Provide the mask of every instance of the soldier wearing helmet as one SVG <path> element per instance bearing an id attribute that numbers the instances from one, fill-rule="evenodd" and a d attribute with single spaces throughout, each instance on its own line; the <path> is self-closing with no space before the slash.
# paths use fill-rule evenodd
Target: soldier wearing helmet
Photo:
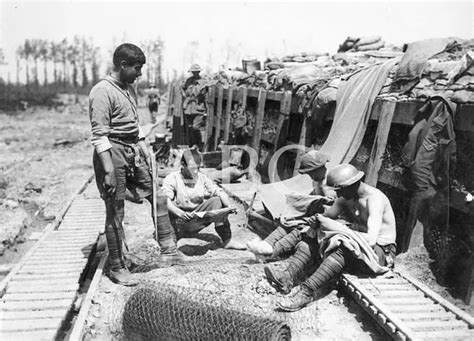
<path id="1" fill-rule="evenodd" d="M 207 87 L 202 77 L 200 76 L 201 68 L 198 64 L 193 64 L 188 71 L 192 74 L 185 82 L 182 87 L 183 105 L 183 110 L 186 128 L 189 139 L 188 144 L 191 146 L 196 145 L 201 149 L 203 145 L 203 136 L 205 129 L 205 121 L 204 119 L 207 109 L 205 100 L 207 92 Z"/>
<path id="2" fill-rule="evenodd" d="M 266 277 L 270 284 L 280 292 L 286 294 L 290 291 L 302 273 L 310 267 L 314 266 L 319 259 L 317 240 L 314 235 L 308 235 L 301 227 L 305 222 L 298 220 L 293 220 L 287 221 L 284 217 L 280 217 L 280 225 L 276 228 L 263 240 L 253 240 L 247 243 L 248 249 L 258 256 L 268 256 L 272 259 L 277 259 L 283 255 L 287 255 L 290 252 L 294 252 L 286 261 L 283 267 L 281 263 L 277 265 L 271 263 L 266 265 L 264 269 Z M 313 181 L 313 190 L 311 194 L 321 196 L 321 198 L 313 202 L 307 209 L 307 216 L 314 214 L 316 211 L 322 213 L 326 204 L 333 203 L 336 197 L 336 193 L 330 188 L 325 185 L 326 165 L 330 160 L 330 156 L 319 151 L 313 150 L 303 155 L 298 171 L 301 174 L 306 174 L 310 176 Z"/>
<path id="3" fill-rule="evenodd" d="M 341 164 L 330 170 L 327 175 L 327 185 L 335 189 L 338 196 L 334 204 L 325 211 L 323 215 L 316 215 L 307 220 L 314 227 L 318 227 L 318 239 L 323 257 L 323 261 L 313 274 L 300 285 L 296 294 L 277 304 L 283 311 L 296 311 L 316 301 L 331 282 L 338 279 L 343 270 L 347 269 L 348 265 L 358 271 L 367 269 L 366 264 L 374 274 L 374 267 L 387 271 L 387 267 L 392 267 L 396 249 L 396 226 L 394 213 L 389 200 L 380 190 L 362 182 L 364 173 L 349 164 Z M 354 249 L 367 250 L 368 257 L 361 260 L 361 256 L 349 246 L 354 241 L 359 244 Z M 322 226 L 323 221 L 326 225 L 334 223 L 338 226 L 339 230 L 332 230 L 327 234 L 326 226 Z M 348 222 L 347 228 L 334 220 L 342 217 Z M 349 238 L 356 237 L 347 243 L 344 242 L 349 234 Z M 371 267 L 368 263 L 372 258 L 375 265 Z"/>
<path id="4" fill-rule="evenodd" d="M 200 72 L 202 71 L 201 67 L 197 64 L 193 64 L 188 71 L 189 72 L 193 75 L 192 76 L 186 79 L 186 80 L 183 86 L 183 91 L 184 89 L 185 93 L 189 86 L 194 85 L 201 79 Z"/>

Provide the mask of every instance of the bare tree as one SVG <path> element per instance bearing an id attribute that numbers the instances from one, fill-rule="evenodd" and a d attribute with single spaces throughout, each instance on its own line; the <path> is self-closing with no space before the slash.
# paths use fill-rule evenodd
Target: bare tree
<path id="1" fill-rule="evenodd" d="M 53 41 L 54 42 L 50 42 L 49 55 L 50 53 L 50 60 L 52 60 L 53 64 L 53 73 L 54 85 L 57 86 L 58 84 L 59 79 L 58 68 L 57 64 L 59 63 L 60 59 L 60 43 L 57 43 Z"/>
<path id="2" fill-rule="evenodd" d="M 21 57 L 19 51 L 21 48 L 22 47 L 18 48 L 16 54 L 15 58 L 16 62 L 16 85 L 19 86 L 20 82 L 20 77 L 21 61 Z"/>
<path id="3" fill-rule="evenodd" d="M 59 46 L 60 46 L 60 58 L 63 65 L 63 69 L 62 80 L 63 86 L 67 86 L 66 85 L 69 81 L 68 64 L 67 66 L 68 58 L 68 50 L 69 44 L 66 38 L 64 38 L 61 42 Z"/>
<path id="4" fill-rule="evenodd" d="M 22 59 L 25 61 L 25 67 L 26 85 L 28 86 L 30 83 L 30 73 L 29 75 L 30 65 L 29 65 L 32 52 L 32 46 L 30 42 L 30 40 L 26 39 L 23 45 L 18 48 L 17 51 L 17 55 Z"/>
<path id="5" fill-rule="evenodd" d="M 99 58 L 100 52 L 100 48 L 98 47 L 94 47 L 93 45 L 91 52 L 91 69 L 92 79 L 92 83 L 95 84 L 99 81 L 99 73 L 98 75 L 99 69 L 100 60 Z"/>
<path id="6" fill-rule="evenodd" d="M 81 44 L 79 36 L 75 36 L 72 43 L 68 46 L 67 54 L 67 58 L 69 62 L 72 66 L 72 84 L 74 88 L 77 88 L 78 84 L 78 70 L 79 56 L 78 56 L 80 48 L 80 44 Z"/>
<path id="7" fill-rule="evenodd" d="M 44 77 L 44 85 L 46 86 L 48 83 L 48 72 L 47 67 L 50 55 L 49 45 L 48 41 L 44 40 L 39 40 L 38 43 L 39 54 L 42 61 L 43 61 Z"/>
<path id="8" fill-rule="evenodd" d="M 34 62 L 34 66 L 33 70 L 34 74 L 34 82 L 37 88 L 38 86 L 39 88 L 38 66 L 38 62 L 41 57 L 41 53 L 40 48 L 41 50 L 41 44 L 40 40 L 36 39 L 32 39 L 31 42 L 31 54 Z"/>
<path id="9" fill-rule="evenodd" d="M 86 38 L 82 37 L 80 40 L 80 64 L 82 76 L 82 87 L 86 87 L 90 84 L 89 83 L 87 72 L 87 65 L 90 61 L 91 60 L 91 56 L 92 44 L 89 43 Z"/>

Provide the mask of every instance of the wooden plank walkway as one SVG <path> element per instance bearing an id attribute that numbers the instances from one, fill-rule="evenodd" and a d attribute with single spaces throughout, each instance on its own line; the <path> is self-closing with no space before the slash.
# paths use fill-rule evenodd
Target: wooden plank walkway
<path id="1" fill-rule="evenodd" d="M 103 202 L 95 193 L 76 197 L 62 219 L 57 230 L 50 228 L 45 230 L 42 236 L 29 252 L 22 259 L 17 266 L 2 282 L 0 286 L 2 292 L 0 306 L 0 340 L 54 340 L 57 336 L 75 301 L 81 276 L 86 266 L 93 246 L 104 227 L 105 219 L 105 210 Z M 93 193 L 90 185 L 86 192 Z"/>

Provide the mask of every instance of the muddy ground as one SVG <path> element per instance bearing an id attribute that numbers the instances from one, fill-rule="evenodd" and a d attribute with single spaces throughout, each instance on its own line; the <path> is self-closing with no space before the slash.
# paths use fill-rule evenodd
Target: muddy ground
<path id="1" fill-rule="evenodd" d="M 0 263 L 3 267 L 3 274 L 14 265 L 34 242 L 35 232 L 39 232 L 52 221 L 74 192 L 92 174 L 87 103 L 86 98 L 71 99 L 66 106 L 57 109 L 35 108 L 13 113 L 0 113 L 0 196 Z M 300 312 L 291 314 L 275 313 L 274 308 L 278 295 L 267 283 L 263 275 L 263 265 L 255 261 L 251 253 L 244 251 L 224 251 L 220 246 L 220 241 L 211 226 L 200 233 L 197 238 L 186 238 L 179 241 L 180 250 L 193 257 L 193 265 L 155 269 L 146 273 L 136 274 L 145 281 L 162 281 L 187 288 L 197 288 L 216 294 L 230 307 L 236 306 L 250 313 L 267 315 L 286 320 L 300 339 L 349 340 L 384 340 L 386 335 L 359 310 L 355 303 L 333 291 L 316 304 Z M 121 312 L 131 289 L 118 286 L 103 277 L 89 313 L 85 334 L 86 340 L 124 339 L 121 326 Z M 152 238 L 153 230 L 148 203 L 140 204 L 126 202 L 125 228 L 131 251 L 147 263 L 153 263 L 157 258 L 159 251 Z M 431 261 L 424 247 L 419 246 L 398 257 L 398 266 L 461 308 L 474 313 L 458 299 L 452 298 L 447 289 L 437 284 L 430 268 Z M 240 241 L 247 241 L 255 236 L 245 226 L 245 218 L 241 209 L 239 214 L 231 217 L 233 233 Z M 143 123 L 149 123 L 149 116 L 143 104 L 139 109 Z M 160 106 L 160 115 L 164 114 L 165 108 Z"/>

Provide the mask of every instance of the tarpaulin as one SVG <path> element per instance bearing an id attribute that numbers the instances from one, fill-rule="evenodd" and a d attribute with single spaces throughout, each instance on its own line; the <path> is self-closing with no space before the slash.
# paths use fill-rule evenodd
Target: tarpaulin
<path id="1" fill-rule="evenodd" d="M 274 219 L 283 216 L 289 218 L 304 216 L 309 206 L 316 201 L 325 199 L 325 197 L 318 195 L 310 195 L 313 190 L 313 185 L 311 177 L 306 174 L 301 174 L 287 180 L 268 184 L 261 185 L 258 190 L 261 200 Z"/>
<path id="2" fill-rule="evenodd" d="M 317 217 L 320 223 L 320 227 L 318 230 L 318 239 L 321 255 L 324 258 L 333 251 L 333 250 L 342 245 L 356 256 L 360 260 L 364 262 L 374 274 L 382 274 L 388 271 L 388 268 L 379 264 L 378 256 L 361 234 L 360 232 L 354 231 L 338 221 L 319 215 Z"/>
<path id="3" fill-rule="evenodd" d="M 409 91 L 418 81 L 421 77 L 425 64 L 431 57 L 447 49 L 452 44 L 456 42 L 453 38 L 437 38 L 433 39 L 428 39 L 411 43 L 408 47 L 399 64 L 393 83 L 399 85 L 399 91 L 403 93 Z M 404 84 L 400 82 L 406 82 Z"/>
<path id="4" fill-rule="evenodd" d="M 342 163 L 349 163 L 358 151 L 365 133 L 375 99 L 383 86 L 390 71 L 396 64 L 400 58 L 393 58 L 383 63 L 372 66 L 355 73 L 345 82 L 340 85 L 337 95 L 337 102 L 335 115 L 329 135 L 320 151 L 325 153 L 331 156 L 331 160 L 328 164 L 329 168 Z"/>

